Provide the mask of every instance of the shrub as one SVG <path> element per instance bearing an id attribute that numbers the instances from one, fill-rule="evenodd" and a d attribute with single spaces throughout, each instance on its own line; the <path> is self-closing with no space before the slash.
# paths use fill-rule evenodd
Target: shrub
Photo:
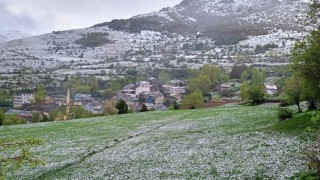
<path id="1" fill-rule="evenodd" d="M 179 110 L 180 108 L 180 106 L 177 102 L 173 107 L 174 110 Z"/>
<path id="2" fill-rule="evenodd" d="M 232 90 L 224 90 L 220 92 L 220 95 L 223 97 L 232 97 L 233 93 Z"/>
<path id="3" fill-rule="evenodd" d="M 184 97 L 184 98 L 181 103 L 181 107 L 184 109 L 189 109 L 202 108 L 204 105 L 204 99 L 200 90 L 198 90 L 194 92 Z"/>
<path id="4" fill-rule="evenodd" d="M 88 34 L 83 36 L 82 38 L 75 41 L 76 44 L 80 44 L 86 47 L 95 47 L 100 46 L 105 44 L 110 43 L 110 40 L 109 40 L 105 37 L 109 35 L 106 33 L 90 33 Z"/>
<path id="5" fill-rule="evenodd" d="M 319 155 L 320 151 L 319 142 L 317 142 L 307 149 L 306 150 L 306 159 L 308 163 L 308 171 L 298 174 L 294 179 L 309 179 L 311 180 L 320 178 L 320 160 Z"/>
<path id="6" fill-rule="evenodd" d="M 129 109 L 125 101 L 121 99 L 116 105 L 115 107 L 119 110 L 118 113 L 119 114 L 125 114 L 129 112 Z"/>
<path id="7" fill-rule="evenodd" d="M 312 122 L 318 127 L 320 123 L 320 114 L 318 111 L 316 114 L 316 111 L 313 115 L 313 117 L 311 119 Z"/>
<path id="8" fill-rule="evenodd" d="M 33 112 L 32 115 L 32 123 L 36 123 L 41 121 L 42 120 L 42 116 L 40 112 Z"/>
<path id="9" fill-rule="evenodd" d="M 0 125 L 1 127 L 5 118 L 5 115 L 3 111 L 1 109 L 0 112 Z"/>
<path id="10" fill-rule="evenodd" d="M 105 105 L 104 110 L 105 115 L 114 115 L 118 114 L 118 110 L 119 109 L 115 108 L 115 104 L 117 104 L 113 101 L 110 101 Z"/>
<path id="11" fill-rule="evenodd" d="M 143 104 L 140 110 L 140 112 L 147 112 L 148 110 L 147 106 L 144 104 Z"/>
<path id="12" fill-rule="evenodd" d="M 4 126 L 9 125 L 24 124 L 28 123 L 27 122 L 27 121 L 23 119 L 18 117 L 19 116 L 13 115 L 7 115 L 9 116 L 5 116 L 5 118 L 3 122 L 3 124 Z"/>
<path id="13" fill-rule="evenodd" d="M 291 104 L 287 101 L 286 100 L 282 100 L 279 105 L 281 107 L 286 107 L 292 105 L 292 102 Z"/>
<path id="14" fill-rule="evenodd" d="M 278 116 L 279 120 L 283 121 L 284 120 L 289 119 L 293 117 L 293 111 L 291 109 L 287 108 L 279 108 L 278 112 Z"/>
<path id="15" fill-rule="evenodd" d="M 260 104 L 264 102 L 265 101 L 266 91 L 264 87 L 265 86 L 257 85 L 254 85 L 250 86 L 247 90 L 247 97 L 250 101 L 251 99 L 251 103 L 254 105 Z"/>

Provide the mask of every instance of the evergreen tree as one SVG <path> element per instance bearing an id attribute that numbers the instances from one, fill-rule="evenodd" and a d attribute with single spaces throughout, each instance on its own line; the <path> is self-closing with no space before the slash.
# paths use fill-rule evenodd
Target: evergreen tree
<path id="1" fill-rule="evenodd" d="M 118 114 L 125 114 L 129 112 L 129 109 L 126 103 L 122 98 L 116 105 L 115 107 L 118 109 Z"/>

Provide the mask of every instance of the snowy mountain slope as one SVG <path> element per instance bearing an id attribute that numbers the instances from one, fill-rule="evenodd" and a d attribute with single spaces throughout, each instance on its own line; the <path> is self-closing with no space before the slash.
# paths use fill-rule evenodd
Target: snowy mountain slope
<path id="1" fill-rule="evenodd" d="M 231 43 L 246 39 L 247 36 L 268 34 L 268 30 L 277 29 L 302 31 L 303 27 L 299 26 L 296 22 L 296 16 L 300 15 L 297 10 L 299 10 L 307 8 L 307 4 L 300 0 L 220 0 L 184 0 L 178 5 L 172 8 L 165 8 L 159 12 L 155 12 L 143 15 L 136 16 L 130 19 L 124 20 L 116 20 L 109 22 L 96 25 L 97 26 L 104 26 L 108 25 L 111 28 L 118 30 L 124 30 L 134 32 L 138 32 L 142 30 L 165 31 L 183 34 L 193 34 L 199 31 L 205 36 L 211 37 L 216 40 L 227 41 L 221 43 Z"/>
<path id="2" fill-rule="evenodd" d="M 2 38 L 3 41 L 9 41 L 13 40 L 26 38 L 31 36 L 31 35 L 20 31 L 14 30 L 10 30 L 6 31 L 0 31 L 0 43 Z"/>
<path id="3" fill-rule="evenodd" d="M 6 52 L 19 52 L 18 56 L 25 53 L 27 57 L 49 58 L 56 57 L 105 59 L 108 57 L 117 57 L 132 52 L 148 51 L 151 52 L 166 47 L 181 47 L 197 35 L 197 39 L 202 38 L 204 42 L 214 42 L 216 46 L 232 44 L 252 47 L 251 52 L 261 40 L 263 46 L 267 43 L 283 45 L 292 45 L 295 39 L 300 38 L 305 29 L 296 23 L 296 16 L 301 16 L 296 10 L 302 10 L 307 8 L 307 4 L 300 0 L 270 0 L 266 1 L 262 0 L 184 0 L 179 4 L 172 8 L 165 8 L 160 11 L 136 16 L 129 19 L 121 20 L 116 20 L 95 25 L 89 28 L 50 33 L 24 39 L 14 40 L 6 43 L 0 44 L 0 49 L 5 49 L 3 56 L 6 56 Z M 286 46 L 280 51 L 287 52 L 290 46 Z M 289 37 L 282 37 L 283 34 Z"/>
<path id="4" fill-rule="evenodd" d="M 6 42 L 5 41 L 5 37 L 1 35 L 0 36 L 0 43 Z"/>
<path id="5" fill-rule="evenodd" d="M 148 31 L 143 31 L 139 33 L 129 33 L 122 31 L 116 31 L 106 27 L 92 27 L 89 28 L 65 31 L 51 33 L 18 40 L 11 41 L 0 45 L 0 49 L 12 50 L 27 54 L 31 56 L 40 57 L 73 57 L 105 59 L 107 57 L 111 57 L 118 56 L 130 50 L 135 51 L 142 49 L 151 49 L 155 46 L 159 45 L 160 46 L 168 42 L 173 38 L 158 32 Z M 80 40 L 89 35 L 98 35 L 103 33 L 108 42 L 97 46 L 90 46 L 79 43 Z"/>

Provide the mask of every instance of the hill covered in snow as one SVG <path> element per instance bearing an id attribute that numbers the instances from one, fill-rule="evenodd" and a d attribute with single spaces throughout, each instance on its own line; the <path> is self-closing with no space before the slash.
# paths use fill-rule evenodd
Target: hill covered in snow
<path id="1" fill-rule="evenodd" d="M 152 55 L 160 55 L 158 59 L 165 55 L 169 58 L 173 53 L 177 58 L 183 54 L 192 54 L 196 56 L 204 55 L 198 59 L 208 59 L 208 62 L 220 62 L 221 58 L 230 59 L 235 58 L 240 54 L 253 57 L 257 54 L 263 57 L 271 54 L 277 56 L 288 55 L 294 42 L 304 36 L 307 30 L 296 22 L 298 18 L 302 16 L 302 11 L 307 9 L 308 5 L 300 0 L 185 0 L 171 8 L 165 8 L 157 12 L 135 16 L 129 19 L 119 20 L 97 24 L 89 28 L 54 32 L 42 35 L 12 41 L 0 44 L 0 56 L 1 60 L 24 59 L 39 59 L 72 58 L 107 59 L 111 57 L 120 60 L 131 58 L 136 59 L 136 55 L 153 59 Z M 17 36 L 4 36 L 0 35 L 0 39 L 10 40 Z M 257 47 L 264 49 L 257 51 Z"/>
<path id="2" fill-rule="evenodd" d="M 0 31 L 0 43 L 3 42 L 5 42 L 13 40 L 21 39 L 26 38 L 31 36 L 32 35 L 16 30 L 8 30 L 6 31 Z"/>

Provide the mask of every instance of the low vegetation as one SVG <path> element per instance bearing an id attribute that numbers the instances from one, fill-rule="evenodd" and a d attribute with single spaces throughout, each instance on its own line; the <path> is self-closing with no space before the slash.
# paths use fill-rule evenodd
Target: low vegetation
<path id="1" fill-rule="evenodd" d="M 281 121 L 289 119 L 293 117 L 293 110 L 292 110 L 289 108 L 279 108 L 278 113 L 278 117 L 280 121 L 281 119 Z"/>
<path id="2" fill-rule="evenodd" d="M 35 169 L 24 167 L 18 171 L 13 171 L 7 174 L 9 178 L 45 179 L 95 179 L 99 178 L 106 179 L 120 178 L 149 179 L 175 179 L 180 178 L 223 179 L 227 178 L 238 179 L 255 179 L 260 178 L 275 179 L 280 178 L 287 179 L 294 176 L 298 173 L 307 171 L 308 167 L 303 154 L 303 148 L 310 145 L 315 141 L 305 136 L 312 136 L 304 130 L 311 121 L 312 112 L 303 113 L 288 121 L 279 122 L 277 118 L 277 105 L 248 106 L 240 106 L 236 105 L 207 109 L 186 110 L 159 112 L 149 112 L 126 115 L 111 116 L 49 123 L 13 126 L 9 128 L 0 127 L 1 137 L 10 137 L 14 140 L 24 139 L 27 132 L 44 139 L 46 143 L 43 147 L 37 148 L 31 151 L 38 154 L 40 159 L 45 159 L 46 164 Z"/>
<path id="3" fill-rule="evenodd" d="M 111 42 L 107 38 L 108 34 L 106 33 L 88 33 L 90 34 L 83 35 L 83 37 L 82 38 L 75 41 L 76 44 L 78 44 L 82 45 L 86 47 L 95 47 L 100 46 Z"/>

